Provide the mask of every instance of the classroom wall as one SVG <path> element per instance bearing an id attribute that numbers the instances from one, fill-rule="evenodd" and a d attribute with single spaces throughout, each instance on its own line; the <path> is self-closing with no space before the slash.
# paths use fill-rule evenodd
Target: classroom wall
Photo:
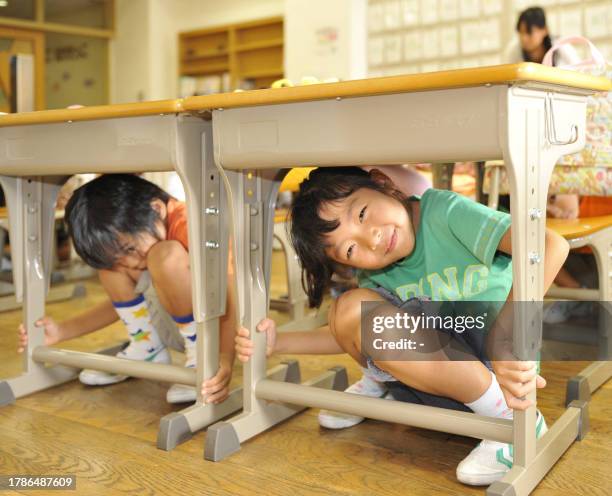
<path id="1" fill-rule="evenodd" d="M 116 0 L 116 34 L 110 45 L 110 75 L 111 82 L 110 103 L 122 103 L 149 100 L 152 93 L 151 88 L 151 71 L 149 58 L 150 48 L 149 36 L 150 0 Z"/>
<path id="2" fill-rule="evenodd" d="M 507 61 L 506 50 L 509 44 L 517 39 L 515 28 L 519 13 L 527 7 L 538 5 L 545 9 L 548 27 L 553 36 L 583 35 L 591 39 L 608 59 L 612 59 L 612 2 L 608 0 L 375 0 L 368 0 L 368 72 L 370 76 L 379 76 L 414 73 L 499 64 Z M 579 53 L 585 57 L 585 52 L 578 49 Z"/>
<path id="3" fill-rule="evenodd" d="M 297 80 L 304 76 L 351 78 L 362 77 L 369 53 L 368 75 L 374 76 L 500 63 L 505 44 L 514 36 L 513 27 L 517 11 L 533 2 L 526 0 L 384 0 L 368 0 L 369 8 L 365 15 L 353 6 L 363 4 L 363 0 L 117 0 L 117 35 L 112 43 L 111 66 L 111 102 L 175 98 L 178 94 L 178 62 L 177 35 L 182 31 L 278 15 L 286 15 L 286 75 Z M 612 58 L 612 6 L 608 0 L 545 0 L 540 3 L 549 11 L 552 31 L 561 34 L 578 30 L 594 39 L 608 57 Z M 325 37 L 332 31 L 324 29 L 336 26 L 338 39 L 335 44 Z M 480 43 L 476 50 L 469 42 L 472 30 Z M 494 32 L 496 36 L 482 36 L 482 27 Z M 368 18 L 369 30 L 358 20 L 360 16 Z M 362 50 L 364 36 L 370 47 Z"/>
<path id="4" fill-rule="evenodd" d="M 336 78 L 343 80 L 364 78 L 367 72 L 366 57 L 366 20 L 367 4 L 366 0 L 310 0 L 306 3 L 302 0 L 286 0 L 285 25 L 285 76 L 297 83 L 302 77 L 311 76 L 321 79 Z"/>
<path id="5" fill-rule="evenodd" d="M 119 103 L 176 98 L 178 94 L 178 32 L 268 17 L 283 15 L 286 0 L 116 0 L 116 37 L 111 43 L 111 103 Z M 146 178 L 158 184 L 178 199 L 184 199 L 184 191 L 176 173 L 146 173 Z"/>
<path id="6" fill-rule="evenodd" d="M 48 109 L 64 108 L 76 104 L 89 106 L 106 104 L 109 98 L 108 85 L 108 47 L 105 39 L 54 33 L 48 33 L 45 38 L 46 60 L 45 80 L 46 92 L 46 104 Z"/>
<path id="7" fill-rule="evenodd" d="M 178 94 L 178 32 L 280 15 L 284 14 L 285 0 L 172 0 L 117 0 L 117 35 L 113 43 L 112 56 L 112 103 L 133 101 L 141 99 L 148 100 L 175 98 Z"/>

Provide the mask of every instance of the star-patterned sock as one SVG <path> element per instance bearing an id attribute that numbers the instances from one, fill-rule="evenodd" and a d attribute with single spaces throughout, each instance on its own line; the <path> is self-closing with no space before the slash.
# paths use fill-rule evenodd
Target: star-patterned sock
<path id="1" fill-rule="evenodd" d="M 178 316 L 172 316 L 178 327 L 180 332 L 184 339 L 186 360 L 185 365 L 187 367 L 195 367 L 196 361 L 196 347 L 197 331 L 195 322 L 192 314 L 180 317 Z"/>
<path id="2" fill-rule="evenodd" d="M 124 350 L 120 352 L 117 356 L 135 360 L 144 360 L 149 361 L 153 360 L 158 353 L 165 348 L 150 317 L 148 304 L 143 295 L 140 295 L 133 300 L 125 302 L 112 302 L 115 309 L 127 329 L 129 335 L 130 343 Z"/>

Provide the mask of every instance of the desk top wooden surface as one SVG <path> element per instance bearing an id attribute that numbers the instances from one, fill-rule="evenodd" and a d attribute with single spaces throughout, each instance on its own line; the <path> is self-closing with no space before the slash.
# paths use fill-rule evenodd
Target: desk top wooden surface
<path id="1" fill-rule="evenodd" d="M 593 233 L 612 226 L 612 215 L 603 215 L 605 216 L 593 217 L 586 217 L 569 220 L 567 219 L 547 219 L 546 223 L 548 228 L 555 230 L 559 234 L 568 239 L 572 239 L 578 237 L 586 236 Z"/>
<path id="2" fill-rule="evenodd" d="M 66 122 L 189 112 L 208 111 L 220 108 L 232 108 L 344 98 L 468 87 L 490 85 L 507 85 L 537 83 L 563 91 L 563 88 L 575 88 L 594 92 L 612 90 L 612 82 L 605 77 L 596 77 L 532 63 L 522 63 L 407 75 L 272 89 L 267 89 L 189 97 L 182 99 L 88 107 L 40 111 L 0 116 L 0 127 L 61 122 Z"/>

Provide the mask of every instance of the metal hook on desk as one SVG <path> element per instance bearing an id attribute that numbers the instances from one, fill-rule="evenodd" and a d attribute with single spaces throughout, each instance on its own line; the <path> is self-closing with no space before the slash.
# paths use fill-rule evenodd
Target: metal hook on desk
<path id="1" fill-rule="evenodd" d="M 545 136 L 548 142 L 552 145 L 567 145 L 575 143 L 578 139 L 578 126 L 574 124 L 571 128 L 570 138 L 568 140 L 564 141 L 558 139 L 555 124 L 555 120 L 553 102 L 554 104 L 553 94 L 547 91 L 545 99 Z"/>

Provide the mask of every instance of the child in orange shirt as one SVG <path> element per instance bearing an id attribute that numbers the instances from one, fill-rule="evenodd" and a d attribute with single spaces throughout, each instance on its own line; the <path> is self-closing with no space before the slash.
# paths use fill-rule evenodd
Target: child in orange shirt
<path id="1" fill-rule="evenodd" d="M 103 328 L 120 318 L 126 327 L 130 343 L 117 357 L 160 363 L 171 363 L 167 345 L 185 350 L 187 367 L 196 367 L 196 326 L 192 313 L 192 296 L 189 257 L 186 206 L 152 183 L 132 174 L 112 174 L 101 176 L 77 189 L 66 206 L 65 217 L 76 251 L 87 264 L 99 270 L 99 278 L 110 299 L 77 316 L 59 323 L 46 316 L 37 321 L 36 325 L 45 329 L 45 344 L 49 345 Z M 228 277 L 227 312 L 221 320 L 220 363 L 217 375 L 203 383 L 208 402 L 218 403 L 227 397 L 234 355 L 233 341 L 235 333 L 234 279 L 230 260 Z M 126 380 L 126 376 L 91 370 L 83 370 L 78 378 L 87 385 L 107 385 Z M 172 403 L 196 400 L 195 388 L 176 384 L 168 391 L 167 400 Z M 23 325 L 19 328 L 21 352 L 27 343 L 27 333 Z"/>

